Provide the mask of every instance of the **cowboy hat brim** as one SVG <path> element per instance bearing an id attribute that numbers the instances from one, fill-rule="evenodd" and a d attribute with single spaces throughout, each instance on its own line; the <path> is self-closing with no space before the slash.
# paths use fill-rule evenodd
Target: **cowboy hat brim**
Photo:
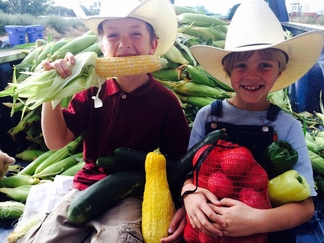
<path id="1" fill-rule="evenodd" d="M 84 13 L 80 6 L 77 6 L 73 9 L 79 19 L 92 31 L 97 34 L 98 32 L 98 25 L 102 22 L 109 19 L 126 18 L 134 18 L 139 19 L 148 23 L 152 26 L 159 41 L 158 46 L 156 50 L 155 55 L 162 55 L 166 53 L 172 46 L 176 40 L 178 24 L 174 8 L 169 0 L 147 0 L 134 7 L 134 4 L 130 5 L 130 2 L 125 3 L 124 7 L 122 9 L 121 7 L 115 11 L 109 11 L 116 7 L 114 2 L 110 4 L 112 4 L 110 8 L 106 13 L 100 13 L 100 15 L 87 17 Z M 119 9 L 122 11 L 117 11 Z"/>
<path id="2" fill-rule="evenodd" d="M 232 87 L 230 78 L 223 69 L 222 61 L 225 56 L 233 52 L 237 52 L 259 50 L 267 48 L 275 48 L 284 51 L 289 56 L 289 60 L 285 69 L 274 85 L 270 92 L 273 92 L 285 88 L 298 80 L 316 63 L 323 49 L 324 35 L 321 31 L 312 31 L 294 37 L 276 44 L 269 45 L 265 44 L 261 45 L 246 46 L 233 49 L 226 49 L 228 50 L 210 46 L 199 45 L 193 46 L 190 49 L 200 65 L 210 74 L 220 81 L 231 87 Z"/>

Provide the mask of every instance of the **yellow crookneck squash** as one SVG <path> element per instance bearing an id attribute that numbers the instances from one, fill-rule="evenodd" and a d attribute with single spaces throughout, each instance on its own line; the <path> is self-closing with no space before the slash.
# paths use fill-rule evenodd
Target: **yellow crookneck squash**
<path id="1" fill-rule="evenodd" d="M 152 152 L 148 153 L 146 157 L 145 164 L 146 179 L 143 198 L 142 211 L 142 234 L 145 243 L 155 243 L 160 242 L 160 239 L 168 235 L 168 228 L 175 212 L 175 207 L 169 187 L 166 170 L 166 159 L 159 149 L 157 149 Z"/>

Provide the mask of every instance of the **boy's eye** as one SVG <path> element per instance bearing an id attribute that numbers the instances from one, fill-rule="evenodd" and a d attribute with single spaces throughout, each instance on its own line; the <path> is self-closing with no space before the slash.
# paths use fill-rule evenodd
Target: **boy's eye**
<path id="1" fill-rule="evenodd" d="M 259 66 L 262 68 L 266 68 L 271 67 L 273 66 L 269 63 L 261 63 Z"/>
<path id="2" fill-rule="evenodd" d="M 112 34 L 108 34 L 107 36 L 108 40 L 110 38 L 116 38 L 118 35 L 114 33 L 110 33 Z"/>
<path id="3" fill-rule="evenodd" d="M 141 36 L 143 35 L 139 32 L 134 32 L 130 35 L 133 36 Z"/>
<path id="4" fill-rule="evenodd" d="M 236 68 L 245 68 L 246 66 L 246 64 L 244 63 L 237 63 L 235 67 Z"/>

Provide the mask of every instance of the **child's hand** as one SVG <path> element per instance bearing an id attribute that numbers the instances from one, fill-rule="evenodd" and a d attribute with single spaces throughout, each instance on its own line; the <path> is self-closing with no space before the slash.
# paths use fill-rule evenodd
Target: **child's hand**
<path id="1" fill-rule="evenodd" d="M 225 199 L 220 200 L 221 206 L 209 205 L 219 217 L 226 222 L 226 227 L 222 230 L 224 236 L 229 236 L 234 237 L 245 236 L 257 233 L 255 231 L 258 227 L 254 224 L 256 219 L 258 218 L 257 214 L 260 210 L 251 207 L 237 200 L 232 199 L 228 198 L 223 198 Z"/>
<path id="2" fill-rule="evenodd" d="M 184 207 L 180 207 L 176 212 L 170 224 L 168 232 L 169 234 L 170 235 L 166 237 L 161 239 L 160 242 L 163 243 L 172 243 L 179 242 L 182 238 L 183 233 L 185 226 L 186 221 L 185 216 L 185 209 Z"/>
<path id="3" fill-rule="evenodd" d="M 73 54 L 69 52 L 68 52 L 65 57 L 64 59 L 60 59 L 53 62 L 50 62 L 46 60 L 42 61 L 42 63 L 44 70 L 47 70 L 56 69 L 56 70 L 61 76 L 61 77 L 65 78 L 70 75 L 71 75 L 71 70 L 69 65 L 71 65 L 75 64 L 75 58 Z"/>
<path id="4" fill-rule="evenodd" d="M 206 234 L 213 237 L 219 236 L 223 235 L 222 231 L 226 226 L 226 222 L 221 218 L 217 214 L 211 207 L 210 205 L 217 207 L 221 205 L 215 195 L 208 190 L 203 188 L 199 187 L 196 192 L 186 195 L 184 199 L 185 207 L 190 220 L 190 224 L 191 224 L 193 228 L 197 228 Z"/>

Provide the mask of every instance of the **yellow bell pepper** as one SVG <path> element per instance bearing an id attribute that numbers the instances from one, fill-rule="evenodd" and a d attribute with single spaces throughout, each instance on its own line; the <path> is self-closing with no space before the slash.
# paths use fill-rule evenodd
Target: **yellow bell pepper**
<path id="1" fill-rule="evenodd" d="M 285 203 L 301 201 L 307 199 L 310 195 L 311 190 L 309 185 L 306 179 L 295 170 L 289 170 L 285 172 L 272 179 L 268 183 L 268 192 L 270 201 L 273 206 L 279 206 L 285 204 Z"/>

